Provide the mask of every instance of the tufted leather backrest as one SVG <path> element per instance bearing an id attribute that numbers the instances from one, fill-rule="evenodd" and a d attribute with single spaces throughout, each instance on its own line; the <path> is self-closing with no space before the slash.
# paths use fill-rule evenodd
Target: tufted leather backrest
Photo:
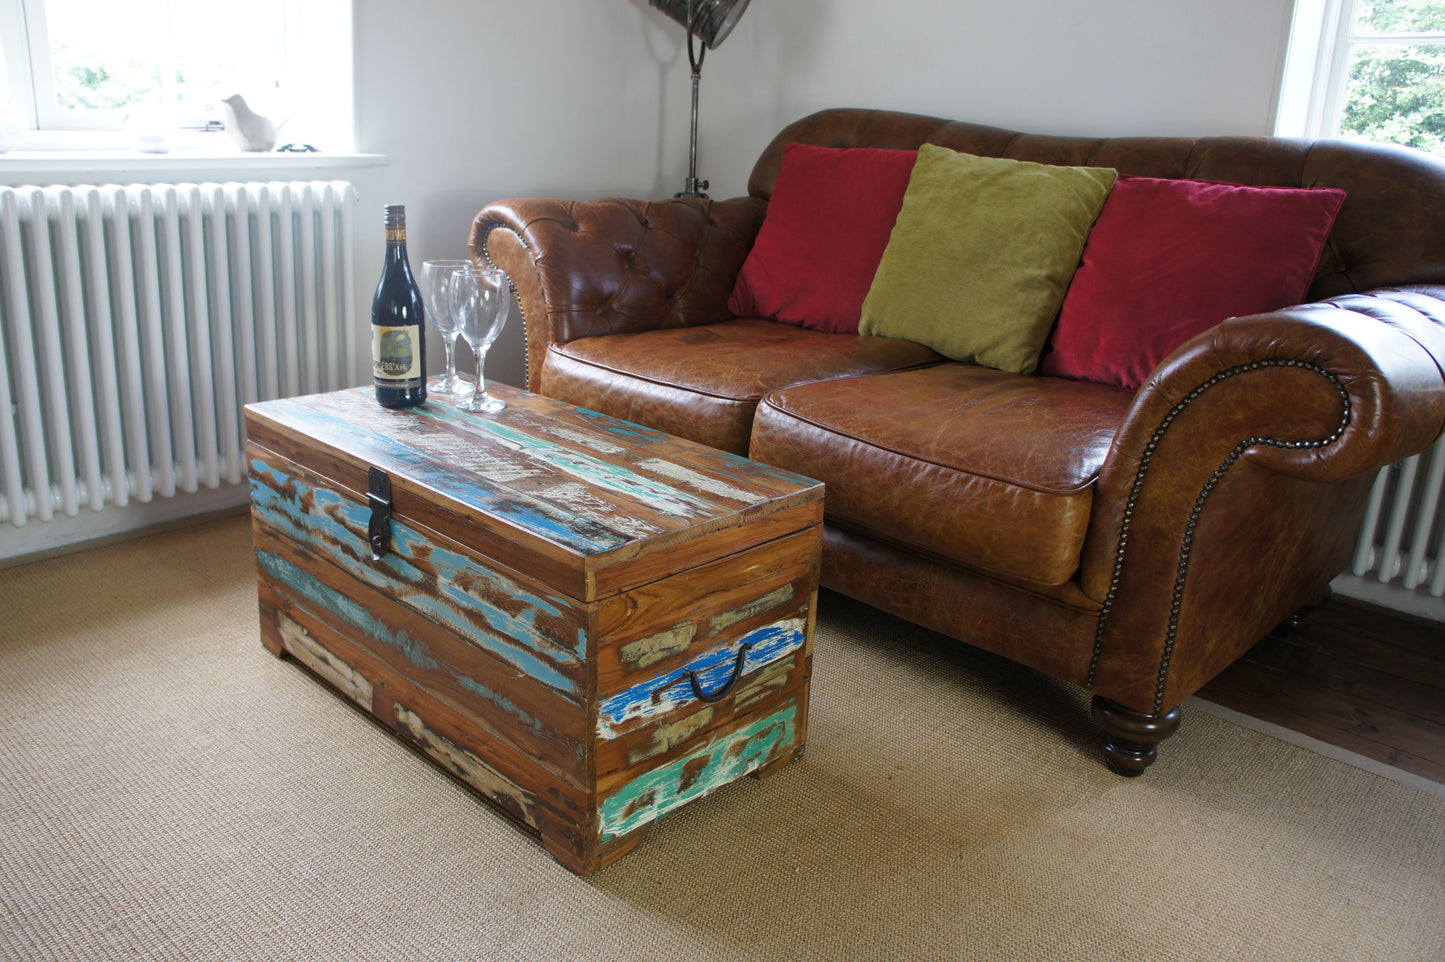
<path id="1" fill-rule="evenodd" d="M 1347 198 L 1334 227 L 1309 294 L 1310 301 L 1393 286 L 1445 283 L 1445 163 L 1417 150 L 1373 143 L 1257 137 L 1172 138 L 1168 137 L 1092 138 L 1033 135 L 992 127 L 900 112 L 857 109 L 830 109 L 806 117 L 784 128 L 762 153 L 751 174 L 748 193 L 763 200 L 770 197 L 787 143 L 796 142 L 829 147 L 872 147 L 914 149 L 926 143 L 973 154 L 1063 165 L 1113 167 L 1123 175 L 1197 179 L 1261 186 L 1332 187 L 1346 190 Z"/>
<path id="2" fill-rule="evenodd" d="M 507 271 L 521 306 L 526 335 L 529 390 L 539 390 L 542 360 L 549 345 L 592 336 L 708 324 L 729 319 L 728 296 L 766 213 L 766 202 L 751 196 L 719 201 L 685 198 L 656 202 L 617 198 L 585 202 L 548 198 L 501 200 L 488 205 L 474 219 L 468 248 L 475 260 L 490 262 Z"/>

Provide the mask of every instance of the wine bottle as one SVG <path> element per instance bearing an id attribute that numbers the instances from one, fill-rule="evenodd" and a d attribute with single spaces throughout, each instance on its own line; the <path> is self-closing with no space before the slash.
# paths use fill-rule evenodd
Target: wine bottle
<path id="1" fill-rule="evenodd" d="M 426 399 L 425 348 L 425 316 L 422 296 L 408 264 L 406 249 L 405 208 L 400 205 L 389 205 L 385 207 L 386 223 L 386 253 L 381 277 L 373 300 L 371 322 L 374 381 L 378 404 L 388 408 L 403 408 L 421 405 Z"/>

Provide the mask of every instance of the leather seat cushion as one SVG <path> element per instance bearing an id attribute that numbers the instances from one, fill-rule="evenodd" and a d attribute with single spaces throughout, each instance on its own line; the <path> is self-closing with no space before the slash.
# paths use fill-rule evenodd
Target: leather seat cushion
<path id="1" fill-rule="evenodd" d="M 752 317 L 706 325 L 587 337 L 550 346 L 541 373 L 541 394 L 746 456 L 755 409 L 762 397 L 775 389 L 815 380 L 908 369 L 941 361 L 937 354 L 922 345 L 897 339 L 825 333 Z"/>
<path id="2" fill-rule="evenodd" d="M 801 385 L 770 394 L 757 409 L 750 456 L 825 482 L 826 516 L 829 523 L 987 573 L 1034 584 L 1063 585 L 1077 570 L 1098 473 L 1132 400 L 1132 392 L 1092 383 L 1010 373 L 958 363 L 947 363 L 923 369 Z"/>

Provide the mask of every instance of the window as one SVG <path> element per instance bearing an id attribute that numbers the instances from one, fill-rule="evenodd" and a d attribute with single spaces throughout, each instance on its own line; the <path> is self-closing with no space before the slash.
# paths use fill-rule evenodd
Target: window
<path id="1" fill-rule="evenodd" d="M 281 141 L 303 140 L 341 153 L 352 149 L 351 110 L 350 8 L 348 0 L 246 0 L 245 4 L 201 0 L 0 0 L 0 89 L 8 117 L 27 133 L 29 144 L 86 137 L 59 132 L 108 131 L 108 135 L 89 134 L 98 146 L 117 146 L 139 126 L 170 131 L 214 129 L 223 118 L 221 99 L 240 92 L 252 108 L 283 124 Z"/>
<path id="2" fill-rule="evenodd" d="M 1445 0 L 1297 0 L 1276 119 L 1276 134 L 1356 138 L 1406 144 L 1445 155 Z"/>

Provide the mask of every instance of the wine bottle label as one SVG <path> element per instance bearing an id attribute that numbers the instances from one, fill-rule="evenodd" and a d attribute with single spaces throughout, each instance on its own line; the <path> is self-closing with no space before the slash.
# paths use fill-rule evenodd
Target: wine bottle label
<path id="1" fill-rule="evenodd" d="M 398 228 L 394 227 L 386 227 L 386 242 L 390 244 L 398 243 L 405 244 L 407 240 L 406 235 L 406 228 L 403 226 Z"/>
<path id="2" fill-rule="evenodd" d="M 395 381 L 418 379 L 422 376 L 421 358 L 417 348 L 420 343 L 420 328 L 416 325 L 399 326 L 395 327 L 372 325 L 372 351 L 374 375 L 376 379 Z"/>

